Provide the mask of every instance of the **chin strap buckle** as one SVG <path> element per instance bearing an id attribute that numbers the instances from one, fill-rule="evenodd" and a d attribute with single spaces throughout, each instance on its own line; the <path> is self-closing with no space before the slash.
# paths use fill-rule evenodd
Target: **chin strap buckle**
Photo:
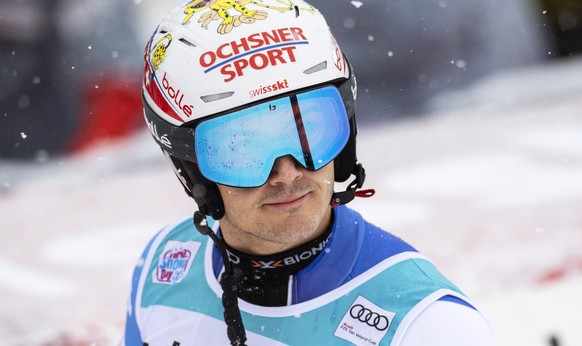
<path id="1" fill-rule="evenodd" d="M 334 192 L 331 200 L 330 204 L 332 208 L 340 205 L 345 204 L 351 201 L 356 197 L 360 197 L 367 198 L 371 197 L 375 194 L 375 190 L 373 189 L 357 190 L 362 187 L 365 180 L 365 170 L 362 165 L 358 163 L 354 168 L 353 174 L 355 175 L 355 179 L 349 184 L 345 191 L 341 192 Z"/>

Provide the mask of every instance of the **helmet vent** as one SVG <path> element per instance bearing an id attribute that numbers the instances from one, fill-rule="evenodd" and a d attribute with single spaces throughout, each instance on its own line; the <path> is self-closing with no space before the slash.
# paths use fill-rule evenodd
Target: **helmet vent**
<path id="1" fill-rule="evenodd" d="M 327 68 L 327 61 L 324 61 L 320 63 L 303 71 L 304 74 L 310 74 L 324 70 Z"/>
<path id="2" fill-rule="evenodd" d="M 179 41 L 191 47 L 195 47 L 197 46 L 193 43 L 184 38 L 180 38 Z"/>
<path id="3" fill-rule="evenodd" d="M 208 103 L 216 101 L 230 97 L 235 93 L 233 92 L 226 92 L 222 93 L 214 94 L 202 96 L 200 98 L 206 103 Z"/>

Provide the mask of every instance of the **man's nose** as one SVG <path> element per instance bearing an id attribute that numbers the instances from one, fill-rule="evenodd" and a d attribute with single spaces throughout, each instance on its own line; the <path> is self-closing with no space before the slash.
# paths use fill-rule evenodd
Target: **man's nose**
<path id="1" fill-rule="evenodd" d="M 290 156 L 285 156 L 277 159 L 274 164 L 271 173 L 269 177 L 269 183 L 273 185 L 280 184 L 289 184 L 296 180 L 300 179 L 303 175 L 303 168 Z"/>

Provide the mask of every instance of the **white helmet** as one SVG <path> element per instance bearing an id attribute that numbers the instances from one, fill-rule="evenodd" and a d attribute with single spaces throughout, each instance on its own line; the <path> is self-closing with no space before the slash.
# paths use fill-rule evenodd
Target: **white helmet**
<path id="1" fill-rule="evenodd" d="M 143 84 L 144 114 L 152 135 L 172 162 L 176 173 L 187 191 L 196 201 L 202 212 L 219 220 L 225 211 L 214 181 L 200 173 L 194 152 L 195 128 L 202 120 L 274 99 L 316 86 L 334 85 L 341 95 L 349 121 L 350 136 L 341 153 L 335 157 L 336 181 L 346 181 L 352 173 L 357 177 L 352 190 L 362 185 L 364 177 L 362 166 L 356 164 L 355 145 L 356 128 L 355 114 L 356 83 L 350 66 L 319 11 L 301 0 L 234 0 L 194 0 L 175 8 L 164 18 L 151 37 L 144 52 L 145 62 Z"/>

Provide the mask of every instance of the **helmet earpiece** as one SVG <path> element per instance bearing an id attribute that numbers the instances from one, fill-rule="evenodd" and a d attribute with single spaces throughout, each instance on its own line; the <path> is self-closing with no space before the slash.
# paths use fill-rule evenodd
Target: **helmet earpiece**
<path id="1" fill-rule="evenodd" d="M 350 135 L 347 143 L 338 156 L 334 160 L 334 166 L 335 182 L 345 182 L 351 175 L 353 171 L 357 161 L 356 152 L 356 133 L 357 129 L 354 115 L 350 120 Z"/>
<path id="2" fill-rule="evenodd" d="M 224 204 L 218 188 L 217 184 L 206 179 L 200 172 L 197 165 L 191 162 L 174 158 L 168 155 L 171 160 L 179 179 L 184 186 L 186 193 L 196 201 L 200 212 L 206 215 L 210 215 L 213 219 L 218 220 L 224 216 Z"/>

